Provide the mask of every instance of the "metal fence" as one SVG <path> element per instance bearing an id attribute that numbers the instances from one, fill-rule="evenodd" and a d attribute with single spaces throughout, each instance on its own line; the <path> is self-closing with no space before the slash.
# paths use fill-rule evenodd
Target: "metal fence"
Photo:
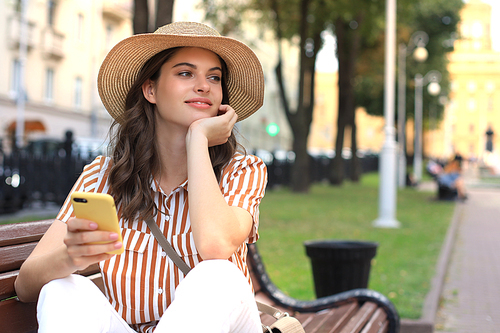
<path id="1" fill-rule="evenodd" d="M 16 211 L 34 202 L 62 204 L 86 164 L 90 163 L 96 155 L 88 152 L 84 153 L 71 151 L 71 145 L 62 145 L 59 150 L 43 151 L 19 151 L 6 154 L 0 151 L 0 214 Z M 290 182 L 291 168 L 293 164 L 293 158 L 277 158 L 274 154 L 270 154 L 265 160 L 268 170 L 268 188 L 271 189 L 276 186 L 287 186 Z M 320 182 L 328 180 L 329 171 L 331 167 L 332 159 L 325 156 L 320 157 L 311 157 L 310 170 L 310 178 L 312 182 Z M 360 158 L 362 172 L 376 171 L 378 167 L 378 156 L 373 155 Z M 349 174 L 351 159 L 344 159 L 345 175 Z"/>
<path id="2" fill-rule="evenodd" d="M 275 158 L 274 153 L 272 157 L 265 161 L 268 169 L 268 188 L 272 188 L 276 186 L 286 186 L 290 184 L 291 174 L 291 169 L 293 164 L 293 160 L 288 158 L 282 159 Z M 312 183 L 328 181 L 331 171 L 333 160 L 334 159 L 327 156 L 310 156 L 310 163 L 309 176 Z M 359 158 L 362 173 L 370 172 L 378 170 L 379 160 L 378 155 L 368 155 Z M 343 160 L 344 166 L 344 174 L 349 175 L 351 169 L 352 161 L 350 158 Z"/>
<path id="3" fill-rule="evenodd" d="M 80 155 L 50 154 L 35 154 L 21 151 L 8 154 L 0 153 L 0 197 L 0 213 L 14 212 L 35 201 L 44 203 L 51 202 L 62 204 L 77 179 L 82 171 L 84 166 L 92 160 L 93 156 L 87 156 L 83 159 Z"/>

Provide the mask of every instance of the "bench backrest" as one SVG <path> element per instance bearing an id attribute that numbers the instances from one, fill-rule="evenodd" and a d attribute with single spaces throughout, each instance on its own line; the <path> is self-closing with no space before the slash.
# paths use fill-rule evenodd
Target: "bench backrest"
<path id="1" fill-rule="evenodd" d="M 301 301 L 290 298 L 278 289 L 272 282 L 266 272 L 260 256 L 255 245 L 249 246 L 248 263 L 256 293 L 256 299 L 284 310 L 297 317 L 303 324 L 307 333 L 319 331 L 338 332 L 399 332 L 399 318 L 397 312 L 391 303 L 382 295 L 366 289 L 359 289 L 313 301 Z M 30 222 L 7 225 L 0 225 L 0 332 L 36 332 L 37 328 L 36 315 L 36 303 L 23 303 L 17 300 L 14 286 L 14 282 L 21 266 L 54 220 L 43 220 L 45 221 Z M 103 291 L 103 284 L 98 265 L 96 264 L 78 273 L 88 277 Z M 263 316 L 262 320 L 267 326 L 274 320 L 269 316 Z"/>

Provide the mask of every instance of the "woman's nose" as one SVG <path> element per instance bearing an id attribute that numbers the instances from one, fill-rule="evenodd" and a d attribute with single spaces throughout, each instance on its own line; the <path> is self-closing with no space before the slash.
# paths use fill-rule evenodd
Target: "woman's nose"
<path id="1" fill-rule="evenodd" d="M 198 78 L 195 83 L 194 91 L 204 93 L 209 92 L 210 88 L 210 87 L 208 83 L 205 78 Z"/>

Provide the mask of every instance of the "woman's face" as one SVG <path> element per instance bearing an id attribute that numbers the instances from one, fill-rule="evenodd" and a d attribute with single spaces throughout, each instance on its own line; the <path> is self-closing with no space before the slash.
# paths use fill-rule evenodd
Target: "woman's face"
<path id="1" fill-rule="evenodd" d="M 222 77 L 222 67 L 218 55 L 206 49 L 190 47 L 180 48 L 167 62 L 162 65 L 159 78 L 156 83 L 149 80 L 143 85 L 143 92 L 146 99 L 157 106 L 156 118 L 159 123 L 165 122 L 171 125 L 177 125 L 188 128 L 196 120 L 216 116 L 223 97 L 221 81 Z"/>

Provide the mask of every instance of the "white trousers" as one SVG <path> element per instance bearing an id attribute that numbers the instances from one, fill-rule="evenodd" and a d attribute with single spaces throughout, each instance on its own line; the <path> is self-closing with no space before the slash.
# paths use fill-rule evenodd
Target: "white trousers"
<path id="1" fill-rule="evenodd" d="M 226 260 L 208 260 L 202 262 L 195 267 L 178 286 L 175 292 L 175 299 L 167 309 L 156 327 L 155 333 L 174 332 L 189 332 L 226 333 L 232 332 L 251 333 L 263 332 L 254 296 L 246 279 L 240 270 L 233 264 Z M 135 332 L 116 311 L 111 305 L 105 295 L 87 278 L 77 275 L 71 275 L 65 278 L 51 281 L 42 288 L 37 307 L 37 314 L 40 333 L 79 332 L 91 333 L 104 332 L 118 332 L 131 333 Z"/>

